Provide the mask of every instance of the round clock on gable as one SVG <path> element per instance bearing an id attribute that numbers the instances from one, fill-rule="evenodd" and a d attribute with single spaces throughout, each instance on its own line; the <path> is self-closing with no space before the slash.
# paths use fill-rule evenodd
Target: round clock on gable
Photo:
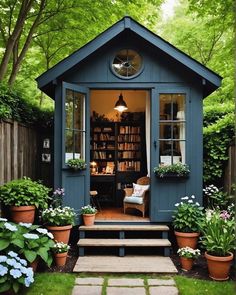
<path id="1" fill-rule="evenodd" d="M 140 55 L 135 51 L 131 49 L 121 49 L 115 56 L 112 62 L 112 69 L 113 73 L 119 77 L 124 78 L 132 78 L 136 76 L 141 72 L 142 68 L 142 59 Z"/>

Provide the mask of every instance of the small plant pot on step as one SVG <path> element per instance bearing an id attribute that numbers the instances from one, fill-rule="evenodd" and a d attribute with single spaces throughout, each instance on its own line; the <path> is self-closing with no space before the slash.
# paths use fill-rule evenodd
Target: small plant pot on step
<path id="1" fill-rule="evenodd" d="M 94 225 L 95 219 L 95 214 L 83 214 L 83 219 L 85 227 L 86 226 L 90 226 Z"/>
<path id="2" fill-rule="evenodd" d="M 35 206 L 12 206 L 10 207 L 11 215 L 11 220 L 16 223 L 22 222 L 25 223 L 32 223 L 34 222 L 35 214 Z"/>
<path id="3" fill-rule="evenodd" d="M 65 253 L 56 253 L 54 254 L 54 258 L 56 266 L 62 267 L 63 266 L 67 263 L 66 262 L 68 252 L 63 252 Z"/>

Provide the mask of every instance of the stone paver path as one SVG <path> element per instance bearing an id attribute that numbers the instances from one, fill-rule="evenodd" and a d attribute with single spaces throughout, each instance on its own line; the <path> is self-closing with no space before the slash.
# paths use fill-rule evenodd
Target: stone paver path
<path id="1" fill-rule="evenodd" d="M 72 295 L 102 295 L 102 289 L 104 288 L 106 295 L 146 295 L 148 290 L 150 295 L 178 295 L 178 290 L 173 279 L 147 279 L 147 286 L 142 278 L 108 278 L 105 286 L 103 286 L 106 280 L 102 277 L 88 277 L 84 278 L 76 278 L 75 282 L 75 286 L 72 292 Z"/>

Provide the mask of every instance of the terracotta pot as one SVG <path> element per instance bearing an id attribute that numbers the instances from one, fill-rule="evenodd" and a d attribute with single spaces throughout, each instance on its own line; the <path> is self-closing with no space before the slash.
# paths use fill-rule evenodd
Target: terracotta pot
<path id="1" fill-rule="evenodd" d="M 58 266 L 64 266 L 66 263 L 67 256 L 68 252 L 63 252 L 65 253 L 54 253 L 54 259 L 57 267 Z"/>
<path id="2" fill-rule="evenodd" d="M 38 265 L 39 261 L 39 260 L 37 257 L 33 262 L 29 263 L 30 264 L 30 268 L 31 266 L 33 270 L 35 273 L 37 270 Z"/>
<path id="3" fill-rule="evenodd" d="M 32 223 L 34 222 L 35 214 L 35 206 L 12 206 L 10 207 L 11 213 L 11 220 L 16 223 L 22 222 L 27 223 Z"/>
<path id="4" fill-rule="evenodd" d="M 193 263 L 193 259 L 191 258 L 180 257 L 180 259 L 181 265 L 183 270 L 188 271 L 192 269 Z"/>
<path id="5" fill-rule="evenodd" d="M 83 219 L 85 227 L 86 226 L 90 226 L 94 225 L 95 217 L 95 213 L 93 214 L 83 214 Z"/>
<path id="6" fill-rule="evenodd" d="M 211 255 L 206 252 L 205 251 L 205 256 L 207 260 L 208 269 L 209 273 L 209 277 L 213 279 L 214 280 L 220 280 L 218 281 L 228 280 L 229 278 L 229 274 L 231 263 L 231 262 L 233 259 L 233 254 L 229 252 L 229 256 L 220 257 Z"/>
<path id="7" fill-rule="evenodd" d="M 68 244 L 71 230 L 72 229 L 72 225 L 67 225 L 65 226 L 47 226 L 48 231 L 52 233 L 54 237 L 54 240 L 58 242 L 62 242 L 66 244 Z"/>
<path id="8" fill-rule="evenodd" d="M 179 232 L 175 231 L 176 239 L 177 239 L 177 243 L 179 248 L 182 248 L 187 246 L 193 248 L 191 249 L 196 249 L 197 245 L 198 238 L 200 234 L 201 233 L 189 233 Z"/>

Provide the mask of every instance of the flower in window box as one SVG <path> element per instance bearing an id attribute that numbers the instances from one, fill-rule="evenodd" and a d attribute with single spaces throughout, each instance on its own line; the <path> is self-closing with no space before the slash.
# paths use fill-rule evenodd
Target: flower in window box
<path id="1" fill-rule="evenodd" d="M 157 176 L 161 178 L 171 176 L 182 177 L 186 177 L 189 175 L 190 171 L 188 165 L 180 163 L 174 163 L 176 164 L 162 166 L 156 167 L 154 168 L 154 172 Z"/>
<path id="2" fill-rule="evenodd" d="M 66 164 L 67 164 L 68 167 L 73 169 L 76 170 L 82 170 L 86 169 L 86 165 L 87 165 L 83 159 L 69 159 Z"/>

